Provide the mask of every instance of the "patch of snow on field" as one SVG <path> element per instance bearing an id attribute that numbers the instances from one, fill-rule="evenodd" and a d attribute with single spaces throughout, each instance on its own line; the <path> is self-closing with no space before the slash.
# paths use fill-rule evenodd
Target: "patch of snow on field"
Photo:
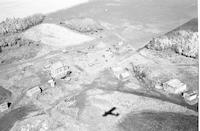
<path id="1" fill-rule="evenodd" d="M 70 30 L 61 26 L 53 24 L 41 24 L 39 25 L 34 27 L 28 30 L 23 34 L 25 38 L 30 39 L 36 41 L 40 41 L 45 44 L 48 45 L 52 46 L 61 47 L 66 46 L 64 47 L 77 45 L 79 44 L 83 44 L 82 43 L 90 41 L 94 39 L 93 37 L 88 36 L 77 33 Z"/>

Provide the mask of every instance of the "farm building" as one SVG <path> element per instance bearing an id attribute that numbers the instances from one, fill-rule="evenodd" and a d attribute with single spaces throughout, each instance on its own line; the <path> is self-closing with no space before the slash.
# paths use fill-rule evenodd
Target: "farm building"
<path id="1" fill-rule="evenodd" d="M 53 79 L 51 79 L 47 82 L 49 83 L 51 87 L 55 87 L 56 83 Z"/>
<path id="2" fill-rule="evenodd" d="M 26 93 L 27 96 L 31 97 L 42 92 L 42 90 L 39 86 L 35 86 L 37 87 L 34 87 L 28 90 Z"/>
<path id="3" fill-rule="evenodd" d="M 185 92 L 184 94 L 183 92 L 183 97 L 186 103 L 190 104 L 188 105 L 193 105 L 197 103 L 198 101 L 198 96 L 197 92 Z"/>
<path id="4" fill-rule="evenodd" d="M 120 79 L 120 75 L 123 70 L 121 67 L 111 67 L 111 70 L 115 76 L 119 79 Z"/>
<path id="5" fill-rule="evenodd" d="M 129 79 L 130 75 L 130 73 L 126 70 L 124 70 L 120 75 L 120 80 L 124 81 Z"/>
<path id="6" fill-rule="evenodd" d="M 9 102 L 5 102 L 1 104 L 0 105 L 0 112 L 3 112 L 9 109 L 10 102 L 9 104 Z"/>
<path id="7" fill-rule="evenodd" d="M 65 77 L 66 76 L 68 71 L 69 71 L 69 67 L 65 65 L 61 62 L 57 62 L 53 64 L 52 65 L 50 69 L 51 77 L 56 79 L 60 79 Z"/>
<path id="8" fill-rule="evenodd" d="M 51 64 L 48 64 L 43 67 L 45 71 L 46 70 L 49 70 L 51 66 Z"/>
<path id="9" fill-rule="evenodd" d="M 156 84 L 155 87 L 157 89 L 163 89 L 163 86 Z"/>
<path id="10" fill-rule="evenodd" d="M 129 79 L 130 75 L 130 73 L 128 72 L 129 71 L 120 67 L 111 67 L 111 70 L 116 77 L 120 80 L 124 81 Z"/>
<path id="11" fill-rule="evenodd" d="M 121 41 L 119 42 L 118 43 L 119 47 L 120 46 L 124 45 L 124 43 L 125 42 Z"/>
<path id="12" fill-rule="evenodd" d="M 176 79 L 172 79 L 164 83 L 163 84 L 163 89 L 167 92 L 173 94 L 180 94 L 186 91 L 187 91 L 187 87 L 186 84 L 182 83 L 180 80 Z"/>

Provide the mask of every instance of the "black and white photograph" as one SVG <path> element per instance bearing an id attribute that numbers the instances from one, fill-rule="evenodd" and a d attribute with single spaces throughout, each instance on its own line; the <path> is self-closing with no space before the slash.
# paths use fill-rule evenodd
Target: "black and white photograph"
<path id="1" fill-rule="evenodd" d="M 199 114 L 198 110 L 199 92 L 199 45 L 198 22 L 198 0 L 0 0 L 0 131 L 198 131 L 199 127 Z"/>

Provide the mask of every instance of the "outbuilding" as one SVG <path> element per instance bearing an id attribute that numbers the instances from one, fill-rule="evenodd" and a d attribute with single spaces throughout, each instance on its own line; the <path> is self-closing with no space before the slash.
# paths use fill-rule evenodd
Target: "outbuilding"
<path id="1" fill-rule="evenodd" d="M 42 90 L 39 86 L 35 86 L 37 87 L 34 87 L 30 89 L 26 92 L 26 95 L 29 97 L 31 97 L 42 92 Z"/>
<path id="2" fill-rule="evenodd" d="M 163 86 L 159 85 L 160 84 L 156 84 L 155 87 L 155 88 L 160 90 L 163 89 Z"/>
<path id="3" fill-rule="evenodd" d="M 167 92 L 173 94 L 180 94 L 187 91 L 187 87 L 186 84 L 182 83 L 180 80 L 176 79 L 172 79 L 164 83 L 163 84 L 163 89 Z"/>
<path id="4" fill-rule="evenodd" d="M 11 103 L 7 102 L 2 102 L 4 103 L 0 104 L 0 112 L 4 112 L 4 111 L 8 110 Z"/>
<path id="5" fill-rule="evenodd" d="M 124 70 L 120 75 L 120 80 L 125 81 L 129 79 L 130 77 L 130 73 L 126 70 Z"/>
<path id="6" fill-rule="evenodd" d="M 183 97 L 186 103 L 190 104 L 188 105 L 193 105 L 197 103 L 198 101 L 198 96 L 197 92 L 185 92 L 184 94 L 183 92 Z"/>
<path id="7" fill-rule="evenodd" d="M 54 79 L 51 79 L 47 82 L 49 83 L 51 87 L 55 87 L 56 83 Z"/>
<path id="8" fill-rule="evenodd" d="M 111 67 L 111 70 L 115 76 L 116 77 L 120 80 L 124 81 L 129 79 L 130 78 L 130 74 L 129 71 L 121 67 Z"/>
<path id="9" fill-rule="evenodd" d="M 116 77 L 119 79 L 120 79 L 120 75 L 123 71 L 124 70 L 120 67 L 110 67 L 111 70 L 115 76 Z"/>

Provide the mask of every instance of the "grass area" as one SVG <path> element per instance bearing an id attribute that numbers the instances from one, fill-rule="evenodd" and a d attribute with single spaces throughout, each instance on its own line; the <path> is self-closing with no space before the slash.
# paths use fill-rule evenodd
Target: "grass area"
<path id="1" fill-rule="evenodd" d="M 198 117 L 193 116 L 189 116 L 177 113 L 167 112 L 142 112 L 140 113 L 132 113 L 127 116 L 118 126 L 120 130 L 121 131 L 163 131 L 198 131 Z"/>
<path id="2" fill-rule="evenodd" d="M 0 104 L 4 102 L 6 100 L 10 98 L 11 98 L 12 92 L 6 89 L 1 86 L 0 87 Z"/>
<path id="3" fill-rule="evenodd" d="M 20 60 L 26 60 L 34 57 L 37 56 L 38 52 L 41 50 L 42 46 L 38 44 L 39 45 L 32 43 L 34 44 L 24 45 L 20 47 L 10 48 L 8 48 L 8 49 L 1 52 L 0 55 L 0 64 L 8 64 L 19 61 Z"/>

